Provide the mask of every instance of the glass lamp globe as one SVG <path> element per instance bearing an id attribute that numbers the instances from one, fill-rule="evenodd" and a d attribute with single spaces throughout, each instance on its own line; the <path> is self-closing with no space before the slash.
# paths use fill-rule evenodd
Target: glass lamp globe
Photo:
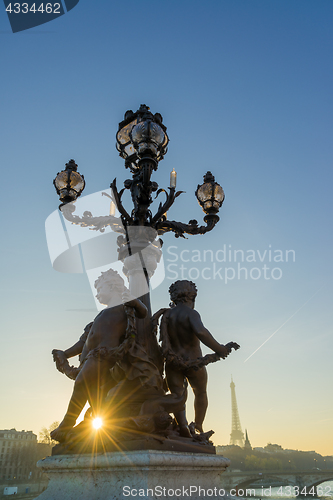
<path id="1" fill-rule="evenodd" d="M 119 129 L 116 136 L 117 140 L 116 146 L 121 157 L 125 159 L 125 166 L 130 168 L 134 172 L 139 168 L 138 164 L 138 160 L 147 156 L 153 158 L 158 162 L 163 158 L 167 151 L 167 147 L 169 140 L 166 132 L 166 128 L 162 122 L 162 116 L 157 112 L 154 116 L 146 105 L 141 105 L 139 110 L 134 113 L 130 110 L 125 113 L 124 121 L 119 124 Z"/>
<path id="2" fill-rule="evenodd" d="M 74 160 L 70 160 L 66 165 L 66 169 L 57 174 L 57 175 L 53 182 L 60 199 L 61 203 L 68 203 L 76 200 L 81 194 L 85 186 L 84 176 L 77 172 L 78 165 L 76 164 Z"/>
<path id="3" fill-rule="evenodd" d="M 199 203 L 206 214 L 217 214 L 225 198 L 224 192 L 221 186 L 216 182 L 215 183 L 215 178 L 209 170 L 204 177 L 204 184 L 198 186 L 195 194 L 197 198 Z"/>

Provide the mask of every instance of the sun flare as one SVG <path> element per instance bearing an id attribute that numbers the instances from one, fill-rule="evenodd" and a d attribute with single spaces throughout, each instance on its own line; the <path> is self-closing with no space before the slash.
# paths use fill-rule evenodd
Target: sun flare
<path id="1" fill-rule="evenodd" d="M 93 426 L 96 430 L 100 428 L 101 428 L 102 424 L 102 419 L 98 417 L 93 420 Z"/>

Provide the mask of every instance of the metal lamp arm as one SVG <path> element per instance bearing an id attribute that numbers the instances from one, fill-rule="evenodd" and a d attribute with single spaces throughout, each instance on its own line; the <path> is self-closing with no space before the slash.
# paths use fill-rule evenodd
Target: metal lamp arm
<path id="1" fill-rule="evenodd" d="M 61 211 L 66 220 L 76 225 L 80 225 L 82 227 L 88 227 L 93 230 L 104 232 L 106 227 L 109 226 L 116 232 L 123 233 L 124 235 L 125 231 L 123 225 L 121 221 L 118 217 L 110 216 L 105 216 L 95 217 L 88 211 L 84 212 L 82 217 L 73 214 L 76 208 L 73 204 L 66 204 L 61 207 Z"/>
<path id="2" fill-rule="evenodd" d="M 174 232 L 176 237 L 185 237 L 184 233 L 193 235 L 198 234 L 204 234 L 207 232 L 211 231 L 219 220 L 219 216 L 212 214 L 204 217 L 205 226 L 199 226 L 196 220 L 192 220 L 187 224 L 175 221 L 159 221 L 155 226 L 159 234 L 162 234 L 170 231 Z"/>

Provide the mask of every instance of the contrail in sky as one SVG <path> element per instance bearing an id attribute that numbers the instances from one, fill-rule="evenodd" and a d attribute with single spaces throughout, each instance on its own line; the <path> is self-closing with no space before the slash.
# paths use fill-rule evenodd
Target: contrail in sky
<path id="1" fill-rule="evenodd" d="M 323 286 L 310 297 L 306 302 L 289 317 L 280 327 L 276 330 L 259 346 L 244 362 L 244 363 L 248 361 L 259 349 L 273 337 L 276 333 L 294 317 L 302 308 L 320 292 L 324 286 Z"/>

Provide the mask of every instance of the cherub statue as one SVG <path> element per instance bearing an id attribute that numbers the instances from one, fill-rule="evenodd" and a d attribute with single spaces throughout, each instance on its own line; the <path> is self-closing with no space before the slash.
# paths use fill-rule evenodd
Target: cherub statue
<path id="1" fill-rule="evenodd" d="M 160 339 L 162 343 L 162 349 L 165 360 L 165 370 L 167 383 L 171 392 L 180 395 L 183 391 L 187 379 L 194 391 L 195 429 L 203 433 L 203 423 L 208 405 L 207 390 L 207 373 L 205 365 L 228 356 L 233 348 L 238 350 L 239 344 L 232 342 L 224 345 L 217 342 L 208 330 L 204 327 L 199 314 L 194 308 L 197 291 L 196 285 L 192 281 L 183 280 L 174 282 L 170 287 L 169 291 L 172 304 L 170 309 L 163 309 L 154 315 L 153 321 L 158 321 L 158 317 L 163 315 L 160 327 Z M 184 405 L 183 410 L 176 412 L 175 417 L 180 429 L 180 434 L 184 437 L 190 437 L 191 433 L 188 424 Z M 202 357 L 200 341 L 216 353 Z"/>
<path id="2" fill-rule="evenodd" d="M 135 317 L 144 318 L 147 313 L 147 308 L 141 301 L 130 296 L 128 291 L 125 287 L 123 280 L 116 271 L 111 269 L 101 274 L 94 285 L 97 290 L 97 299 L 108 307 L 98 314 L 93 322 L 86 327 L 83 335 L 77 343 L 66 351 L 53 350 L 53 354 L 58 369 L 75 379 L 74 388 L 65 417 L 58 427 L 52 433 L 52 439 L 59 441 L 64 441 L 68 432 L 74 425 L 85 404 L 88 400 L 94 414 L 98 415 L 108 390 L 111 377 L 109 369 L 133 347 L 134 340 L 131 329 L 131 324 L 135 323 Z M 69 367 L 67 358 L 81 353 L 79 368 Z"/>

